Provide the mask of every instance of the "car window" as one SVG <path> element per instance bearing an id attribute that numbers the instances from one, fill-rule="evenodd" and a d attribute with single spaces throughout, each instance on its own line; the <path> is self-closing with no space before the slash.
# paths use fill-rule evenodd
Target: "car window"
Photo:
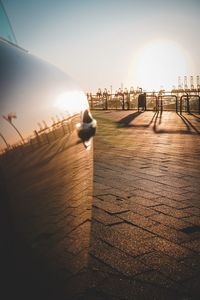
<path id="1" fill-rule="evenodd" d="M 1 37 L 13 43 L 17 44 L 17 42 L 14 34 L 10 23 L 5 10 L 1 1 L 0 2 L 0 37 Z"/>

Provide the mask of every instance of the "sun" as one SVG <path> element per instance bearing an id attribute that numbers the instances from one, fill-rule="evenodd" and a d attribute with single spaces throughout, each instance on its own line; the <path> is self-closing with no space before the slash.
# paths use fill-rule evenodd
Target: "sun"
<path id="1" fill-rule="evenodd" d="M 155 40 L 141 48 L 135 56 L 133 61 L 132 70 L 132 74 L 135 82 L 140 86 L 147 90 L 159 90 L 163 86 L 167 90 L 171 90 L 172 86 L 177 84 L 177 80 L 178 76 L 182 76 L 187 75 L 190 69 L 191 64 L 187 53 L 180 45 L 173 41 L 169 40 Z"/>

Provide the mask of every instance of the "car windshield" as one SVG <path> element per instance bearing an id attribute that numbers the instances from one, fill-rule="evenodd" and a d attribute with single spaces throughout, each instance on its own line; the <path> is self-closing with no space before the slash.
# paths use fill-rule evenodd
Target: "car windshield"
<path id="1" fill-rule="evenodd" d="M 0 2 L 0 37 L 1 37 L 13 43 L 17 44 L 17 42 L 14 34 L 10 23 L 5 10 L 1 1 Z"/>

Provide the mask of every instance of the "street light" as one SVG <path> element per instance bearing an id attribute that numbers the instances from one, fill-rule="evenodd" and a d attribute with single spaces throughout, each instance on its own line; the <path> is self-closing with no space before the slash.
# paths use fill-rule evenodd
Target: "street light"
<path id="1" fill-rule="evenodd" d="M 16 113 L 12 112 L 11 113 L 7 113 L 9 114 L 5 116 L 4 114 L 3 117 L 16 131 L 20 137 L 24 145 L 24 141 L 23 137 L 19 131 L 13 123 L 12 120 L 12 119 L 16 118 L 15 119 L 17 118 Z"/>
<path id="2" fill-rule="evenodd" d="M 0 133 L 0 137 L 2 138 L 5 143 L 7 147 L 8 150 L 10 146 L 9 145 L 2 133 Z"/>

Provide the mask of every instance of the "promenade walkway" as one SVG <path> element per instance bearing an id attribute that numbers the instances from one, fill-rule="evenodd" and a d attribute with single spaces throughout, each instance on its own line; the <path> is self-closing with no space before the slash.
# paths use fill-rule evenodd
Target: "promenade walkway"
<path id="1" fill-rule="evenodd" d="M 181 300 L 200 299 L 200 139 L 200 120 L 199 115 L 179 115 L 174 112 L 165 112 L 161 113 L 149 112 L 140 113 L 132 111 L 100 111 L 93 113 L 98 122 L 98 129 L 95 141 L 94 196 L 92 218 L 92 229 L 90 247 L 90 266 L 93 278 L 92 287 L 82 299 L 132 299 L 136 300 L 151 299 Z"/>
<path id="2" fill-rule="evenodd" d="M 87 160 L 83 160 L 82 154 L 89 153 L 81 143 L 77 144 L 79 150 L 78 155 L 74 155 L 74 147 L 68 147 L 68 153 L 75 163 L 74 175 L 76 180 L 72 190 L 79 189 L 79 183 L 85 182 L 85 192 L 72 195 L 69 174 L 62 173 L 66 167 L 69 172 L 71 160 L 67 160 L 63 145 L 67 146 L 66 135 L 58 142 L 46 146 L 56 150 L 58 160 L 51 160 L 52 152 L 46 157 L 43 152 L 46 148 L 39 149 L 28 156 L 19 164 L 23 171 L 27 166 L 26 161 L 37 166 L 30 172 L 26 170 L 14 181 L 23 186 L 30 182 L 29 175 L 39 176 L 46 179 L 33 181 L 30 199 L 26 197 L 28 188 L 22 188 L 22 197 L 16 205 L 17 211 L 34 213 L 33 217 L 21 220 L 23 231 L 19 232 L 28 235 L 27 244 L 21 243 L 9 218 L 9 201 L 1 201 L 1 213 L 0 222 L 1 242 L 0 253 L 2 284 L 0 299 L 11 300 L 15 294 L 19 299 L 81 300 L 200 300 L 200 294 L 200 116 L 187 114 L 179 115 L 174 112 L 157 113 L 150 111 L 140 113 L 133 111 L 101 111 L 92 112 L 98 123 L 97 134 L 94 139 L 94 192 L 91 216 L 91 203 L 85 203 L 86 193 L 90 193 L 88 180 L 91 180 Z M 1 177 L 0 186 L 1 195 L 8 195 Z M 65 197 L 68 193 L 72 196 L 73 206 L 70 206 Z M 44 197 L 37 198 L 37 193 L 44 189 Z M 40 157 L 38 153 L 44 154 L 39 162 Z"/>

